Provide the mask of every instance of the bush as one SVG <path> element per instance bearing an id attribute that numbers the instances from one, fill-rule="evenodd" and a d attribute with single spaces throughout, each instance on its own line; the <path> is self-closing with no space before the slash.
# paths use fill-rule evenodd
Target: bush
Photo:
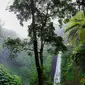
<path id="1" fill-rule="evenodd" d="M 7 70 L 4 66 L 0 64 L 0 85 L 22 85 L 21 82 L 21 78 L 15 75 L 10 75 Z"/>

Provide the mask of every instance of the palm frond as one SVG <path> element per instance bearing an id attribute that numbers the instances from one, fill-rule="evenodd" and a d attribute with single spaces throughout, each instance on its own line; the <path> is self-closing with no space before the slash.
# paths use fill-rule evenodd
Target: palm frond
<path id="1" fill-rule="evenodd" d="M 69 27 L 64 31 L 67 32 L 74 28 L 75 27 L 80 25 L 77 23 Z"/>
<path id="2" fill-rule="evenodd" d="M 72 40 L 74 37 L 74 36 L 78 35 L 78 28 L 76 26 L 76 28 L 70 31 L 68 37 L 68 38 Z"/>

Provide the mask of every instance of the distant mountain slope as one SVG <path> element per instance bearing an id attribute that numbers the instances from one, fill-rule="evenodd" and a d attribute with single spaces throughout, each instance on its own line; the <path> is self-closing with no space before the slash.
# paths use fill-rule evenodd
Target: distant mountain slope
<path id="1" fill-rule="evenodd" d="M 15 38 L 20 36 L 17 34 L 15 34 L 17 33 L 11 30 L 6 29 L 0 26 L 0 39 L 1 37 L 6 38 L 8 37 Z"/>
<path id="2" fill-rule="evenodd" d="M 16 34 L 17 33 L 11 30 L 10 30 L 3 28 L 0 24 L 0 63 L 4 63 L 3 64 L 7 63 L 7 59 L 10 53 L 10 52 L 7 48 L 3 48 L 4 39 L 6 39 L 8 37 L 15 38 L 19 36 Z"/>

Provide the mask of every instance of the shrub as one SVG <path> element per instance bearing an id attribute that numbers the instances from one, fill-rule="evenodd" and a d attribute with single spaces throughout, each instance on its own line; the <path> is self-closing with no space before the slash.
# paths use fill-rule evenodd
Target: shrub
<path id="1" fill-rule="evenodd" d="M 15 75 L 10 75 L 7 70 L 4 66 L 0 64 L 0 85 L 22 85 L 21 82 L 21 78 Z"/>

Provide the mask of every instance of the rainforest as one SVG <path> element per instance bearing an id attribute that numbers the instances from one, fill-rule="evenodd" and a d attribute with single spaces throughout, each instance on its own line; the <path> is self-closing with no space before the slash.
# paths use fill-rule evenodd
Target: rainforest
<path id="1" fill-rule="evenodd" d="M 0 12 L 1 10 L 0 17 L 0 85 L 85 85 L 85 0 L 1 0 L 0 3 Z"/>

